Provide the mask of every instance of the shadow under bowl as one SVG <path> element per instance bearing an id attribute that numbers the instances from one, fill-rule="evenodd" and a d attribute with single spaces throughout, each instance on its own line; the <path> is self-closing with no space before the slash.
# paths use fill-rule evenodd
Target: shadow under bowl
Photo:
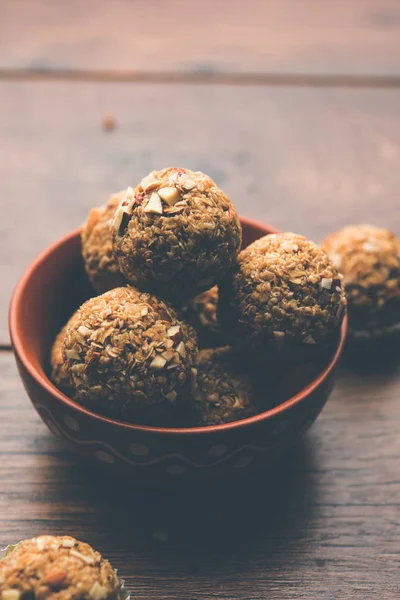
<path id="1" fill-rule="evenodd" d="M 304 385 L 305 375 L 301 368 L 297 381 L 304 382 L 290 387 L 290 397 L 270 410 L 244 420 L 222 425 L 197 428 L 166 428 L 134 425 L 108 418 L 84 408 L 57 389 L 48 377 L 48 356 L 53 339 L 61 327 L 71 315 L 93 292 L 85 273 L 82 260 L 79 231 L 74 231 L 44 251 L 28 268 L 15 289 L 10 306 L 10 333 L 19 372 L 27 392 L 37 412 L 53 434 L 60 438 L 83 459 L 113 474 L 127 477 L 141 485 L 161 486 L 213 477 L 219 477 L 270 466 L 276 457 L 291 447 L 301 434 L 311 426 L 327 400 L 333 387 L 336 369 L 346 337 L 347 319 L 343 323 L 337 345 L 319 371 Z M 278 232 L 270 226 L 242 218 L 244 246 L 264 235 Z"/>

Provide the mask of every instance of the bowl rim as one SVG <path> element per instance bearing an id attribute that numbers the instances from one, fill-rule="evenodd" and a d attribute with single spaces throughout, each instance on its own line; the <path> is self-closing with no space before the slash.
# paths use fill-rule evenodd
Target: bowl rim
<path id="1" fill-rule="evenodd" d="M 293 406 L 301 402 L 318 388 L 329 376 L 337 365 L 344 348 L 348 327 L 347 313 L 345 314 L 340 331 L 340 337 L 334 353 L 321 372 L 301 390 L 284 402 L 268 410 L 248 418 L 224 424 L 195 427 L 174 428 L 170 427 L 158 427 L 134 424 L 107 417 L 87 409 L 60 391 L 51 381 L 45 373 L 41 374 L 31 362 L 25 350 L 23 342 L 23 335 L 20 330 L 18 317 L 23 299 L 26 286 L 38 267 L 57 249 L 80 234 L 81 229 L 79 228 L 65 235 L 42 251 L 29 265 L 17 283 L 11 298 L 9 309 L 9 328 L 12 347 L 15 354 L 33 380 L 51 396 L 64 405 L 101 423 L 105 423 L 128 430 L 167 435 L 204 435 L 212 433 L 225 432 L 247 427 L 267 420 L 283 413 Z M 253 228 L 268 230 L 268 234 L 281 232 L 279 230 L 269 225 L 241 216 L 241 222 Z"/>

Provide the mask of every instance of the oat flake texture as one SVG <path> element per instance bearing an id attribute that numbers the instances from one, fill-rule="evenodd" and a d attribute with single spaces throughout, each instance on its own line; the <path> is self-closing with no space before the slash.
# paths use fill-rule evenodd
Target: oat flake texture
<path id="1" fill-rule="evenodd" d="M 230 200 L 211 178 L 202 173 L 180 168 L 169 168 L 151 173 L 134 189 L 129 188 L 116 213 L 113 225 L 113 248 L 122 273 L 139 289 L 152 292 L 180 303 L 210 288 L 224 276 L 235 261 L 240 248 L 242 235 L 240 221 Z"/>
<path id="2" fill-rule="evenodd" d="M 219 319 L 226 330 L 231 332 L 232 342 L 236 347 L 250 352 L 253 361 L 263 360 L 265 356 L 278 355 L 284 350 L 326 344 L 337 331 L 345 314 L 346 300 L 342 282 L 342 277 L 325 252 L 314 243 L 299 235 L 291 233 L 266 235 L 250 245 L 239 254 L 237 263 L 220 285 Z"/>
<path id="3" fill-rule="evenodd" d="M 116 287 L 124 286 L 126 282 L 120 271 L 118 263 L 114 256 L 112 245 L 112 236 L 111 225 L 113 221 L 115 212 L 125 192 L 120 192 L 110 196 L 106 204 L 98 208 L 93 208 L 90 212 L 87 220 L 82 229 L 81 234 L 82 254 L 86 271 L 93 286 L 98 293 L 102 293 Z"/>
<path id="4" fill-rule="evenodd" d="M 175 310 L 167 303 L 149 294 L 140 292 L 129 286 L 116 288 L 85 302 L 70 320 L 64 341 L 63 350 L 64 361 L 78 402 L 93 410 L 134 423 L 161 424 L 180 405 L 185 402 L 197 374 L 197 336 L 192 328 L 180 320 Z"/>
<path id="5" fill-rule="evenodd" d="M 329 236 L 324 241 L 323 246 L 336 266 L 343 274 L 348 303 L 350 333 L 356 334 L 361 331 L 368 335 L 388 334 L 400 330 L 400 240 L 391 232 L 387 230 L 368 225 L 346 226 L 340 231 Z"/>
<path id="6" fill-rule="evenodd" d="M 202 348 L 214 348 L 224 346 L 227 339 L 226 335 L 221 327 L 217 317 L 218 297 L 219 299 L 218 286 L 214 287 L 201 293 L 188 301 L 187 305 L 183 309 L 183 314 L 185 318 L 195 329 L 198 334 L 199 340 L 199 346 Z"/>
<path id="7" fill-rule="evenodd" d="M 214 425 L 232 422 L 252 416 L 259 412 L 256 405 L 256 395 L 252 383 L 250 375 L 239 369 L 230 346 L 214 349 L 206 349 L 199 352 L 199 360 L 197 387 L 192 400 L 194 419 L 194 424 L 199 426 Z"/>
<path id="8" fill-rule="evenodd" d="M 36 598 L 40 600 L 122 600 L 126 595 L 123 590 L 114 570 L 108 561 L 102 558 L 100 554 L 87 544 L 68 536 L 57 537 L 51 536 L 42 536 L 33 539 L 22 541 L 0 561 L 0 597 L 4 600 L 24 600 L 24 598 Z"/>
<path id="9" fill-rule="evenodd" d="M 62 350 L 64 340 L 67 328 L 67 324 L 60 330 L 53 343 L 50 355 L 51 377 L 52 381 L 58 388 L 66 393 L 68 393 L 72 391 L 69 379 L 69 374 L 65 368 Z"/>

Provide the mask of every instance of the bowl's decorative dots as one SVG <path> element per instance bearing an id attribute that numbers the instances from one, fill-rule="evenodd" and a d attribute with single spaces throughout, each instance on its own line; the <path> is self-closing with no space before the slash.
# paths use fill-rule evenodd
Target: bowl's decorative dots
<path id="1" fill-rule="evenodd" d="M 172 464 L 166 467 L 166 473 L 175 476 L 183 475 L 186 471 L 186 467 L 182 465 L 174 464 Z"/>
<path id="2" fill-rule="evenodd" d="M 63 420 L 67 427 L 71 430 L 75 432 L 79 431 L 80 427 L 80 426 L 77 420 L 74 418 L 68 415 L 64 415 L 66 416 L 63 416 Z"/>
<path id="3" fill-rule="evenodd" d="M 254 458 L 254 456 L 252 455 L 246 455 L 248 456 L 244 456 L 237 461 L 234 465 L 235 468 L 244 468 L 246 467 L 253 462 Z"/>
<path id="4" fill-rule="evenodd" d="M 62 435 L 60 431 L 53 421 L 52 421 L 49 419 L 42 416 L 42 418 L 45 423 L 52 434 L 58 438 L 62 439 Z"/>
<path id="5" fill-rule="evenodd" d="M 132 443 L 130 446 L 130 450 L 133 455 L 138 456 L 142 456 L 142 457 L 146 456 L 150 453 L 150 449 L 145 444 L 137 443 Z"/>
<path id="6" fill-rule="evenodd" d="M 114 456 L 107 452 L 100 450 L 99 450 L 95 452 L 95 454 L 96 458 L 102 462 L 109 464 L 111 464 L 115 462 L 115 460 Z"/>
<path id="7" fill-rule="evenodd" d="M 216 444 L 211 447 L 208 452 L 208 456 L 212 458 L 217 458 L 221 457 L 226 454 L 228 450 L 228 446 L 224 444 Z"/>

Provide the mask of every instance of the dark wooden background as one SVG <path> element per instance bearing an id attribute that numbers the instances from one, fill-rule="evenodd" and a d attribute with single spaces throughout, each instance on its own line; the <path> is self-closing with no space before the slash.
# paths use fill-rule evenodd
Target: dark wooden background
<path id="1" fill-rule="evenodd" d="M 0 545 L 41 533 L 71 533 L 97 546 L 119 569 L 137 598 L 145 600 L 243 600 L 400 599 L 400 373 L 398 356 L 346 358 L 332 397 L 320 418 L 297 449 L 271 473 L 199 491 L 181 490 L 175 494 L 139 493 L 127 482 L 111 483 L 76 462 L 47 431 L 30 405 L 16 373 L 7 330 L 7 309 L 12 288 L 27 264 L 43 247 L 83 221 L 90 207 L 103 202 L 109 193 L 133 183 L 153 168 L 179 164 L 210 173 L 232 198 L 241 213 L 319 240 L 345 223 L 365 221 L 400 231 L 400 3 L 396 0 L 160 0 L 68 1 L 3 0 L 0 4 L 0 346 Z M 112 131 L 103 131 L 102 118 L 112 114 L 118 126 Z"/>

